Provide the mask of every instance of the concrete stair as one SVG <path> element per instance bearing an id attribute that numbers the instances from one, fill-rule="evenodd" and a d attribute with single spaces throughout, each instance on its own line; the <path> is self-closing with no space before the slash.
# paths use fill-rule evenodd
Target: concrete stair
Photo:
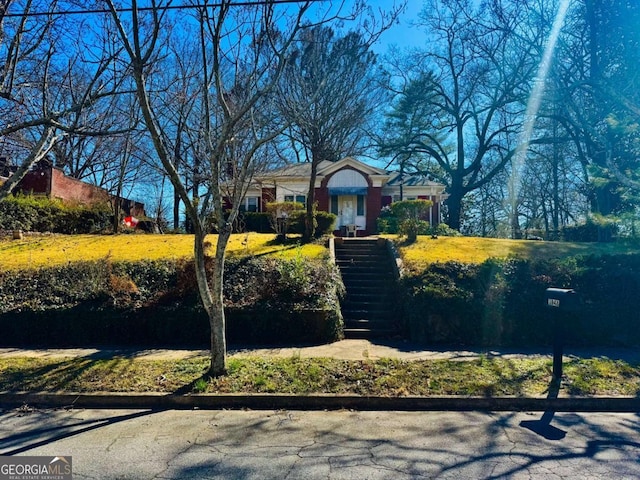
<path id="1" fill-rule="evenodd" d="M 341 305 L 342 314 L 345 322 L 345 338 L 368 338 L 393 336 L 397 334 L 398 330 L 395 323 L 395 298 L 396 286 L 393 268 L 393 260 L 386 247 L 385 241 L 381 239 L 342 238 L 336 240 L 335 245 L 336 262 L 340 270 L 346 290 L 346 296 Z"/>

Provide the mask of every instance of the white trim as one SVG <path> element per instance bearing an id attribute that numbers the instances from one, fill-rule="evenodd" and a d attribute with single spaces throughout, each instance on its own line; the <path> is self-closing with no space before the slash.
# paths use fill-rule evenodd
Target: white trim
<path id="1" fill-rule="evenodd" d="M 386 181 L 390 176 L 386 171 L 361 162 L 351 157 L 347 157 L 332 163 L 317 173 L 326 176 L 339 170 L 349 166 L 356 170 L 357 170 L 366 175 L 384 177 Z"/>

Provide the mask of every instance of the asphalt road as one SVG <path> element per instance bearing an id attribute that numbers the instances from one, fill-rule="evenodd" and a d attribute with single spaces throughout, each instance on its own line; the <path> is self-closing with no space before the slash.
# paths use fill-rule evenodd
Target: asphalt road
<path id="1" fill-rule="evenodd" d="M 448 478 L 453 479 L 529 478 L 544 479 L 634 479 L 640 477 L 640 414 L 510 413 L 454 412 L 232 411 L 35 410 L 3 410 L 0 414 L 0 455 L 72 455 L 74 479 L 392 479 Z"/>

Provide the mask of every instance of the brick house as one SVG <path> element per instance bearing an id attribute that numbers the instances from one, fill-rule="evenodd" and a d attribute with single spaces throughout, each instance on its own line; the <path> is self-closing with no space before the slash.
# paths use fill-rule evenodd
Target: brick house
<path id="1" fill-rule="evenodd" d="M 319 164 L 315 186 L 315 196 L 319 210 L 331 212 L 337 216 L 336 235 L 344 234 L 350 229 L 355 229 L 357 236 L 373 234 L 376 230 L 376 220 L 379 216 L 382 208 L 397 200 L 424 199 L 433 201 L 427 219 L 432 226 L 440 223 L 442 202 L 448 197 L 444 192 L 445 186 L 420 175 L 401 175 L 397 172 L 391 172 L 368 165 L 349 156 L 337 162 L 324 161 Z M 241 208 L 246 211 L 265 212 L 265 203 L 273 201 L 296 201 L 305 204 L 309 186 L 311 163 L 298 163 L 257 176 L 245 196 Z"/>
<path id="2" fill-rule="evenodd" d="M 51 199 L 57 199 L 70 204 L 92 205 L 111 202 L 114 197 L 106 190 L 102 188 L 65 175 L 61 169 L 53 167 L 49 161 L 45 160 L 35 165 L 16 186 L 13 192 L 21 192 L 27 194 L 44 195 Z M 120 197 L 120 206 L 125 215 L 139 217 L 145 216 L 144 204 Z M 15 167 L 10 167 L 5 161 L 0 166 L 0 174 L 7 178 L 15 171 Z M 0 184 L 4 179 L 0 177 Z"/>

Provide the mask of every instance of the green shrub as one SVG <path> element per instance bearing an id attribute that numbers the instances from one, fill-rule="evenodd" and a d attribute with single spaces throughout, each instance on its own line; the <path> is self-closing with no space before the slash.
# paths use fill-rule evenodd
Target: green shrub
<path id="1" fill-rule="evenodd" d="M 618 227 L 614 220 L 609 219 L 602 217 L 591 217 L 583 224 L 568 226 L 563 227 L 561 231 L 562 239 L 568 242 L 610 242 L 614 240 L 618 232 Z"/>
<path id="2" fill-rule="evenodd" d="M 317 238 L 323 237 L 322 236 L 333 232 L 335 223 L 337 219 L 337 216 L 331 213 L 320 211 L 316 211 L 315 214 L 316 227 L 314 236 Z M 305 210 L 292 212 L 289 230 L 292 233 L 303 234 L 305 230 Z"/>
<path id="3" fill-rule="evenodd" d="M 318 238 L 322 236 L 327 234 L 331 234 L 334 230 L 337 219 L 337 215 L 327 212 L 321 211 L 317 211 L 315 216 L 316 216 L 317 225 L 315 235 Z"/>
<path id="4" fill-rule="evenodd" d="M 432 265 L 422 272 L 405 277 L 401 282 L 405 324 L 410 338 L 415 341 L 440 344 L 533 346 L 538 345 L 549 345 L 553 337 L 553 327 L 544 303 L 546 289 L 550 287 L 570 287 L 577 291 L 581 300 L 581 308 L 577 314 L 568 316 L 564 321 L 567 342 L 576 345 L 597 345 L 636 344 L 640 342 L 640 266 L 640 255 L 576 257 L 564 260 L 532 261 L 514 258 L 506 260 L 488 260 L 480 265 L 470 265 L 453 262 Z"/>
<path id="5" fill-rule="evenodd" d="M 7 197 L 0 202 L 0 230 L 19 230 L 70 234 L 93 233 L 111 227 L 112 213 L 107 205 L 97 205 L 89 207 L 77 206 L 70 206 L 56 200 L 51 200 L 43 196 L 21 195 Z"/>
<path id="6" fill-rule="evenodd" d="M 241 214 L 241 217 L 238 222 L 241 231 L 248 231 L 260 233 L 272 233 L 273 229 L 270 223 L 270 214 L 265 212 L 246 212 Z M 317 226 L 315 236 L 318 238 L 322 236 L 333 232 L 335 223 L 337 219 L 336 215 L 322 211 L 316 211 L 315 216 L 316 216 Z M 304 210 L 292 212 L 288 232 L 300 234 L 304 233 Z"/>
<path id="7" fill-rule="evenodd" d="M 247 232 L 268 233 L 272 232 L 272 230 L 269 219 L 270 215 L 265 212 L 245 212 L 240 214 L 241 218 L 240 223 L 244 223 L 244 231 Z"/>
<path id="8" fill-rule="evenodd" d="M 431 227 L 427 233 L 430 235 L 441 236 L 461 236 L 460 232 L 450 227 L 444 223 L 439 223 L 438 225 Z"/>
<path id="9" fill-rule="evenodd" d="M 421 200 L 408 200 L 395 202 L 390 205 L 382 208 L 380 215 L 377 220 L 377 228 L 379 233 L 398 234 L 406 236 L 408 241 L 412 242 L 416 240 L 417 235 L 424 235 L 428 234 L 437 235 L 447 235 L 453 232 L 447 225 L 442 224 L 432 228 L 426 220 L 426 216 L 433 202 L 419 199 Z"/>
<path id="10" fill-rule="evenodd" d="M 269 215 L 270 225 L 280 239 L 285 240 L 287 239 L 287 234 L 290 229 L 293 216 L 304 210 L 304 205 L 299 202 L 285 201 L 283 202 L 270 202 L 266 204 L 266 210 Z"/>
<path id="11" fill-rule="evenodd" d="M 398 233 L 407 237 L 407 242 L 415 242 L 418 234 L 427 234 L 429 227 L 429 223 L 422 218 L 429 212 L 429 208 L 433 205 L 433 202 L 428 200 L 405 200 L 392 203 L 391 208 L 392 213 L 398 220 Z"/>
<path id="12" fill-rule="evenodd" d="M 393 213 L 390 206 L 386 206 L 381 209 L 381 213 L 376 222 L 377 224 L 377 231 L 380 233 L 390 234 L 394 234 L 398 233 L 398 219 Z"/>
<path id="13" fill-rule="evenodd" d="M 10 196 L 0 202 L 0 229 L 9 230 L 17 230 L 19 229 L 27 231 L 32 230 L 33 221 L 36 217 L 36 210 L 33 206 L 26 204 L 21 204 L 18 198 Z"/>
<path id="14" fill-rule="evenodd" d="M 192 261 L 103 262 L 84 262 L 38 270 L 28 270 L 8 273 L 0 271 L 0 342 L 5 345 L 50 345 L 62 346 L 100 344 L 189 345 L 207 346 L 208 322 L 197 295 Z M 227 311 L 228 341 L 263 343 L 326 342 L 339 339 L 343 333 L 338 297 L 344 292 L 338 269 L 325 261 L 311 260 L 299 256 L 292 260 L 268 258 L 230 259 L 226 264 L 224 289 Z"/>

